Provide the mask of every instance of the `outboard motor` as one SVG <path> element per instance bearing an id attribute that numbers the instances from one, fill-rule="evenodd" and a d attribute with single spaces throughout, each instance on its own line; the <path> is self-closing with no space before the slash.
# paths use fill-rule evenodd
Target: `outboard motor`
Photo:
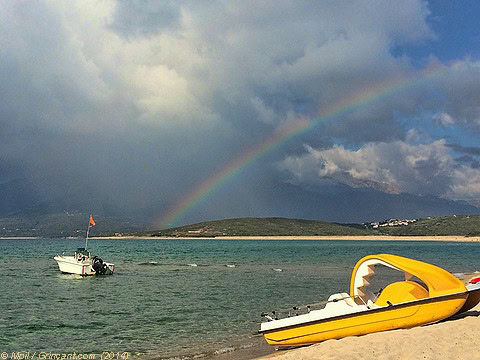
<path id="1" fill-rule="evenodd" d="M 102 259 L 96 256 L 93 259 L 92 267 L 94 271 L 95 271 L 97 275 L 103 275 L 105 274 L 107 270 L 107 266 L 103 261 Z"/>

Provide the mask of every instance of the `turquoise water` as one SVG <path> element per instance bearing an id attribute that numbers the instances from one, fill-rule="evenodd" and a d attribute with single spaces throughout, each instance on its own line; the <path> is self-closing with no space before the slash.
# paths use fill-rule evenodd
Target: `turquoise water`
<path id="1" fill-rule="evenodd" d="M 0 240 L 0 352 L 15 352 L 20 351 L 61 353 L 76 352 L 101 354 L 106 351 L 129 353 L 131 357 L 152 358 L 193 357 L 228 348 L 248 347 L 260 340 L 254 333 L 258 330 L 261 312 L 325 300 L 333 292 L 348 291 L 350 273 L 357 260 L 368 254 L 385 252 L 414 258 L 438 265 L 454 273 L 480 270 L 480 243 L 345 241 L 246 241 L 194 240 L 95 240 L 88 243 L 92 253 L 116 264 L 116 273 L 112 276 L 84 278 L 61 274 L 53 257 L 56 253 L 69 252 L 84 245 L 80 240 L 41 239 L 37 240 Z"/>

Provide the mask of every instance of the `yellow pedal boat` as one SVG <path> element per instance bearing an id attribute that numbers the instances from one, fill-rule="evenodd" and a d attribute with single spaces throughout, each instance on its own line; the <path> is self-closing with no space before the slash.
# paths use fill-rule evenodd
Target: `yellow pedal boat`
<path id="1" fill-rule="evenodd" d="M 456 277 L 442 268 L 423 262 L 399 256 L 386 254 L 364 256 L 354 267 L 350 283 L 350 294 L 345 293 L 333 294 L 328 298 L 323 309 L 314 310 L 316 304 L 310 305 L 300 308 L 295 307 L 289 310 L 287 317 L 279 318 L 280 313 L 261 314 L 268 320 L 262 323 L 259 333 L 263 334 L 268 343 L 277 347 L 306 345 L 332 339 L 361 335 L 388 330 L 413 327 L 433 323 L 470 309 L 480 302 L 480 284 L 471 284 L 466 286 Z M 400 281 L 392 281 L 377 293 L 372 292 L 370 285 L 378 270 L 383 267 L 401 276 Z"/>

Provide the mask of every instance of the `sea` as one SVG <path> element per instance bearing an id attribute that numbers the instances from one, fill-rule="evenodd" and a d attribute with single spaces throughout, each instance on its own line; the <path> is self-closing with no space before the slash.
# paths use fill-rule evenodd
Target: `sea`
<path id="1" fill-rule="evenodd" d="M 261 313 L 324 300 L 332 293 L 348 292 L 351 272 L 356 262 L 366 254 L 389 253 L 409 257 L 438 265 L 453 273 L 468 273 L 480 269 L 480 243 L 400 241 L 226 240 L 142 240 L 138 239 L 90 240 L 89 249 L 93 254 L 115 264 L 115 275 L 83 278 L 73 275 L 61 274 L 53 257 L 64 252 L 69 254 L 85 243 L 80 239 L 0 240 L 0 353 L 6 353 L 9 359 L 57 359 L 59 354 L 96 354 L 96 359 L 209 359 L 229 352 L 232 359 L 246 349 L 254 349 L 265 342 L 257 333 L 261 320 Z"/>

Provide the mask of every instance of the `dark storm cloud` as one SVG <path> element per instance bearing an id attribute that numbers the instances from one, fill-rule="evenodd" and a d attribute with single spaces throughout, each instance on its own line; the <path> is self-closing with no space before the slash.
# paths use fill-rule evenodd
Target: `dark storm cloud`
<path id="1" fill-rule="evenodd" d="M 105 211 L 160 212 L 238 156 L 262 141 L 282 125 L 295 122 L 299 116 L 316 117 L 319 112 L 342 99 L 393 79 L 415 73 L 408 57 L 392 55 L 392 49 L 406 44 L 416 46 L 435 38 L 428 24 L 429 10 L 424 1 L 410 0 L 387 5 L 382 1 L 339 3 L 283 1 L 201 2 L 188 1 L 16 2 L 2 2 L 0 12 L 0 122 L 1 178 L 28 177 L 36 194 L 46 200 L 68 207 L 102 207 Z M 445 66 L 447 77 L 434 83 L 434 91 L 449 99 L 447 107 L 431 95 L 429 84 L 390 96 L 315 126 L 306 134 L 296 137 L 263 159 L 243 178 L 240 202 L 232 205 L 226 191 L 212 202 L 223 206 L 207 206 L 209 217 L 235 206 L 235 214 L 250 214 L 255 209 L 266 209 L 257 193 L 261 179 L 280 178 L 288 173 L 271 164 L 290 156 L 302 156 L 306 142 L 319 151 L 331 149 L 337 141 L 360 148 L 367 142 L 381 143 L 384 154 L 397 148 L 388 144 L 405 141 L 411 129 L 401 120 L 402 116 L 419 116 L 423 108 L 435 114 L 447 112 L 461 126 L 477 128 L 475 110 L 479 100 L 462 89 L 462 82 L 467 81 L 467 90 L 478 94 L 478 84 L 468 79 L 478 66 L 474 61 L 461 61 L 453 66 Z M 436 193 L 450 180 L 450 162 L 440 164 L 430 155 L 418 160 L 420 178 L 437 175 Z M 419 189 L 420 180 L 399 176 L 407 189 Z M 466 180 L 461 183 L 464 192 L 476 185 Z M 459 100 L 462 107 L 450 105 Z"/>
<path id="2" fill-rule="evenodd" d="M 468 164 L 471 168 L 475 169 L 479 169 L 480 167 L 480 161 L 473 157 L 468 155 L 464 155 L 459 157 L 458 157 L 455 159 L 456 161 L 461 163 Z"/>
<path id="3" fill-rule="evenodd" d="M 477 81 L 480 77 L 480 66 L 471 60 L 467 60 L 462 64 L 458 64 L 454 67 L 450 77 L 445 80 L 446 84 L 444 89 L 447 94 L 448 102 L 446 107 L 446 111 L 453 116 L 456 120 L 469 129 L 473 129 L 480 134 L 480 97 L 478 96 L 480 88 L 479 82 Z"/>
<path id="4" fill-rule="evenodd" d="M 154 35 L 162 31 L 173 31 L 179 28 L 180 13 L 182 1 L 167 1 L 145 0 L 118 0 L 115 9 L 112 22 L 110 25 L 111 28 L 120 34 L 125 37 L 146 35 L 147 36 Z"/>
<path id="5" fill-rule="evenodd" d="M 466 147 L 459 144 L 445 144 L 449 147 L 456 152 L 461 153 L 477 156 L 480 156 L 480 147 L 472 147 L 474 146 Z"/>

